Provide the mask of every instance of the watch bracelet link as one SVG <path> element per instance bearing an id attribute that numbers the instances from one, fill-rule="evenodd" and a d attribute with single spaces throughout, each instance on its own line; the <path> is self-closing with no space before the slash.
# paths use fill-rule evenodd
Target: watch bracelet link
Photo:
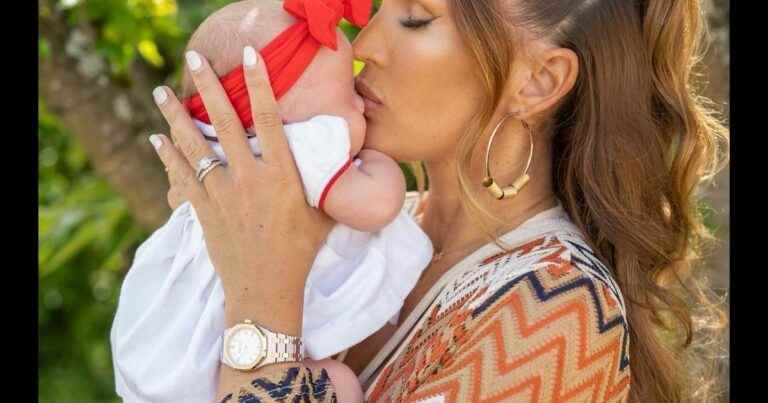
<path id="1" fill-rule="evenodd" d="M 266 355 L 259 366 L 267 364 L 286 362 L 301 362 L 304 358 L 304 350 L 303 343 L 300 337 L 290 336 L 280 333 L 274 332 L 266 328 L 262 327 L 268 340 L 268 347 Z"/>

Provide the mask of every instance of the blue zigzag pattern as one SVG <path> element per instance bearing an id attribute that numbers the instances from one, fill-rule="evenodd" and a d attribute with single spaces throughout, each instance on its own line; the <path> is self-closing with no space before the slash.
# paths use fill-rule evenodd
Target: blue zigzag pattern
<path id="1" fill-rule="evenodd" d="M 572 253 L 571 256 L 572 262 L 577 266 L 582 265 L 587 267 L 603 281 L 612 292 L 619 303 L 624 311 L 624 302 L 620 292 L 618 284 L 615 281 L 613 275 L 605 265 L 600 260 L 594 252 L 589 247 L 567 239 L 566 242 L 574 247 L 574 249 L 582 255 Z"/>
<path id="2" fill-rule="evenodd" d="M 308 375 L 302 379 L 300 385 L 296 385 L 300 388 L 300 393 L 295 393 L 292 386 L 297 378 L 300 368 L 298 367 L 291 367 L 287 371 L 283 379 L 276 383 L 272 382 L 266 378 L 259 378 L 255 379 L 250 383 L 255 387 L 264 390 L 272 399 L 281 401 L 291 397 L 291 401 L 295 403 L 306 402 L 310 402 L 310 395 L 322 401 L 328 392 L 328 385 L 331 383 L 326 369 L 321 369 L 320 375 L 315 381 L 311 371 L 307 371 Z M 247 393 L 238 397 L 238 403 L 262 403 L 261 399 L 251 393 Z M 233 394 L 226 395 L 220 403 L 229 403 L 233 398 Z M 336 397 L 334 393 L 331 397 L 331 402 L 336 402 Z"/>
<path id="3" fill-rule="evenodd" d="M 628 329 L 625 319 L 620 315 L 607 322 L 602 305 L 599 300 L 595 283 L 591 278 L 585 275 L 573 281 L 558 287 L 547 290 L 540 281 L 535 271 L 520 276 L 509 281 L 490 296 L 483 303 L 473 310 L 472 314 L 473 318 L 480 315 L 516 285 L 521 282 L 527 281 L 540 301 L 545 301 L 574 289 L 581 287 L 586 288 L 595 302 L 596 310 L 598 318 L 598 329 L 601 334 L 617 326 L 622 326 L 625 331 L 622 340 L 622 349 L 620 364 L 620 370 L 624 370 L 629 364 L 629 358 L 627 353 L 628 333 Z"/>

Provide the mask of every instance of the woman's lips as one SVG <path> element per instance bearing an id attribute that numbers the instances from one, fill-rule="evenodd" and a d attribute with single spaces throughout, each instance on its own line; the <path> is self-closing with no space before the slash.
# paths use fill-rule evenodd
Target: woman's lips
<path id="1" fill-rule="evenodd" d="M 369 86 L 359 79 L 355 83 L 356 90 L 363 98 L 365 105 L 365 109 L 366 113 L 377 109 L 383 106 L 383 104 L 381 100 Z"/>

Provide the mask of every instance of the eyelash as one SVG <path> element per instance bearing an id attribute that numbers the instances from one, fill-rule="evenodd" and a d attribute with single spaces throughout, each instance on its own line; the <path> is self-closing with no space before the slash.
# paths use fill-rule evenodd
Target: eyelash
<path id="1" fill-rule="evenodd" d="M 400 21 L 401 25 L 406 28 L 413 29 L 417 29 L 425 27 L 431 23 L 435 18 L 429 19 L 415 19 L 409 16 L 408 18 Z"/>

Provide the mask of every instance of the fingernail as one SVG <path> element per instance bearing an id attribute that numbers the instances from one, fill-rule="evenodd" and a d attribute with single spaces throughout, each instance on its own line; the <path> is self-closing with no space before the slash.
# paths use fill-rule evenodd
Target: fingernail
<path id="1" fill-rule="evenodd" d="M 250 46 L 246 46 L 243 51 L 243 62 L 246 67 L 252 67 L 256 65 L 258 58 L 256 54 L 256 52 L 254 48 Z"/>
<path id="2" fill-rule="evenodd" d="M 154 134 L 149 136 L 149 140 L 155 149 L 155 150 L 159 150 L 163 143 L 161 136 Z"/>
<path id="3" fill-rule="evenodd" d="M 167 93 L 163 87 L 156 87 L 152 92 L 154 100 L 155 100 L 156 104 L 161 105 L 165 103 L 168 97 Z"/>
<path id="4" fill-rule="evenodd" d="M 191 71 L 195 71 L 199 70 L 202 65 L 202 61 L 200 57 L 197 52 L 191 50 L 186 52 L 185 56 L 187 64 Z"/>

